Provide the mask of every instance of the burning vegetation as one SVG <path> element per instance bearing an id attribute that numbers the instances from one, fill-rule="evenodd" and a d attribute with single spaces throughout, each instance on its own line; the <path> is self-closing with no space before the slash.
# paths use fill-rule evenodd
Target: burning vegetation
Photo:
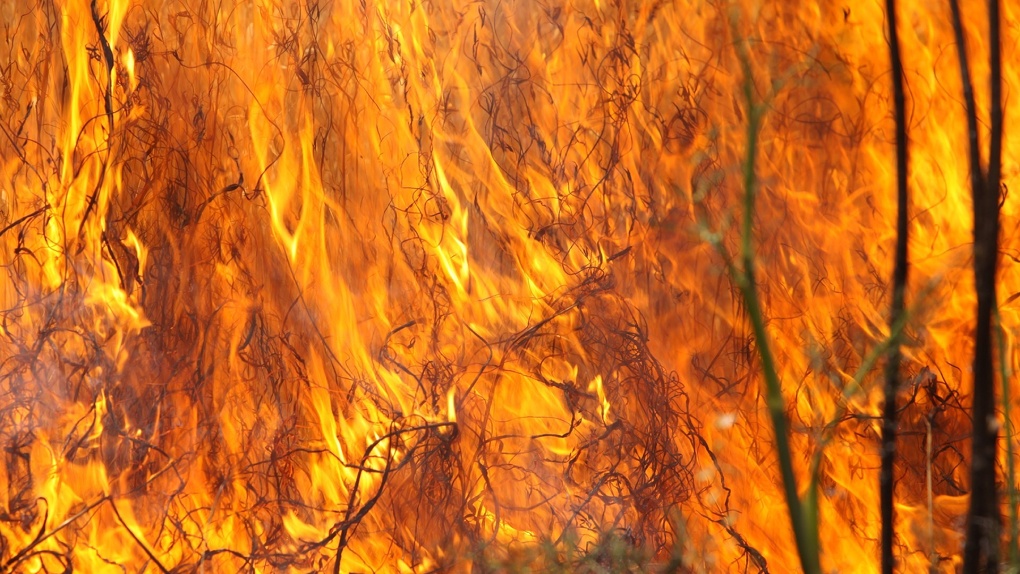
<path id="1" fill-rule="evenodd" d="M 1020 143 L 1010 89 L 1020 88 L 1020 12 L 1015 4 L 936 2 L 579 1 L 207 2 L 14 0 L 0 7 L 0 266 L 0 572 L 492 572 L 499 571 L 842 572 L 990 570 L 1017 560 L 1015 445 L 1020 286 L 1016 183 Z"/>

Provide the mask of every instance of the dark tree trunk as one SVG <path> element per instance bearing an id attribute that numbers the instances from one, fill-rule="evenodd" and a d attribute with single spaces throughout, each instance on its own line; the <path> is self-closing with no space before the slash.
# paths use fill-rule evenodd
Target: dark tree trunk
<path id="1" fill-rule="evenodd" d="M 883 418 L 880 483 L 881 539 L 881 561 L 883 574 L 894 574 L 895 560 L 893 551 L 894 535 L 894 469 L 897 428 L 897 394 L 901 355 L 897 324 L 902 321 L 905 304 L 905 293 L 908 271 L 908 156 L 906 126 L 904 76 L 900 52 L 895 0 L 886 0 L 886 8 L 893 87 L 895 120 L 896 125 L 897 211 L 897 234 L 893 278 L 893 293 L 890 317 L 890 332 L 893 339 L 889 351 L 885 373 L 885 400 Z"/>
<path id="2" fill-rule="evenodd" d="M 995 406 L 992 324 L 992 315 L 996 305 L 996 275 L 998 254 L 999 192 L 1001 173 L 1002 106 L 999 5 L 997 0 L 989 1 L 990 76 L 990 138 L 988 168 L 985 172 L 981 164 L 976 106 L 968 65 L 963 27 L 958 0 L 952 0 L 953 24 L 957 42 L 967 111 L 974 218 L 974 266 L 977 306 L 975 341 L 971 478 L 971 494 L 964 554 L 963 573 L 969 574 L 998 572 L 1000 522 L 996 476 L 997 423 L 994 410 Z"/>

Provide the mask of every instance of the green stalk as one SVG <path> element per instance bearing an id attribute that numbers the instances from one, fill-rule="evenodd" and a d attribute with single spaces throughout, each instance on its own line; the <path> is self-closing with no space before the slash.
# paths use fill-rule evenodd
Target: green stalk
<path id="1" fill-rule="evenodd" d="M 740 55 L 744 70 L 744 96 L 748 106 L 747 154 L 743 171 L 744 197 L 744 213 L 741 237 L 740 269 L 729 266 L 735 281 L 742 294 L 752 325 L 762 366 L 766 389 L 766 401 L 774 432 L 785 496 L 802 569 L 807 574 L 821 574 L 818 533 L 818 509 L 816 488 L 811 485 L 804 501 L 800 499 L 792 461 L 785 407 L 779 376 L 771 349 L 755 280 L 755 261 L 752 240 L 756 186 L 755 163 L 757 155 L 758 136 L 763 109 L 754 103 L 753 84 L 749 58 L 744 44 L 740 43 Z"/>

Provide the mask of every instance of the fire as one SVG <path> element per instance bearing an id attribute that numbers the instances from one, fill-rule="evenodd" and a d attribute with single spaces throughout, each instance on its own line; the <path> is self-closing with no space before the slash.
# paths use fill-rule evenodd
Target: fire
<path id="1" fill-rule="evenodd" d="M 760 287 L 789 409 L 796 469 L 802 478 L 826 431 L 832 435 L 822 454 L 820 516 L 823 567 L 834 572 L 877 569 L 880 368 L 854 376 L 886 335 L 895 209 L 889 69 L 880 3 L 695 2 L 257 2 L 237 5 L 95 0 L 8 3 L 0 9 L 7 31 L 0 52 L 0 258 L 8 279 L 0 284 L 0 443 L 0 571 L 471 571 L 521 559 L 564 560 L 584 554 L 603 564 L 614 551 L 694 571 L 793 570 L 796 562 L 748 318 L 711 238 L 736 246 L 747 120 L 736 40 L 748 40 L 756 97 L 767 103 L 757 170 L 761 189 L 755 221 Z M 899 560 L 903 571 L 954 571 L 959 562 L 966 505 L 973 286 L 964 116 L 947 4 L 905 1 L 900 15 L 910 104 L 912 317 L 908 325 L 897 494 Z M 1007 370 L 1017 369 L 1016 338 L 1020 325 L 1016 180 L 1020 137 L 1006 131 L 1000 288 Z M 1019 88 L 1020 11 L 1004 5 L 1006 92 Z M 977 87 L 985 86 L 983 7 L 964 7 Z M 1007 126 L 1020 121 L 1007 97 Z"/>

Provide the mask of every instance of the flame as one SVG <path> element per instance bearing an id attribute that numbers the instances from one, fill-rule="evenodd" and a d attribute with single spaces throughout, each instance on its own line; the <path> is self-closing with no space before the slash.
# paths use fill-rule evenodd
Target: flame
<path id="1" fill-rule="evenodd" d="M 0 51 L 0 256 L 9 281 L 0 283 L 0 440 L 6 449 L 0 475 L 0 567 L 2 571 L 392 571 L 465 571 L 513 560 L 551 540 L 560 558 L 620 539 L 662 564 L 677 554 L 690 571 L 789 569 L 796 563 L 747 317 L 710 238 L 735 246 L 746 123 L 736 39 L 748 40 L 756 94 L 767 103 L 758 169 L 762 190 L 755 218 L 762 296 L 788 402 L 797 471 L 803 479 L 826 426 L 844 409 L 821 461 L 823 566 L 832 572 L 874 571 L 877 563 L 880 382 L 876 370 L 857 384 L 853 375 L 885 335 L 894 226 L 891 104 L 883 14 L 878 3 L 678 2 L 255 2 L 238 5 L 59 0 L 35 9 L 16 3 L 0 7 L 12 30 Z M 910 98 L 912 300 L 898 485 L 899 557 L 903 571 L 956 570 L 968 487 L 966 437 L 973 303 L 964 116 L 947 4 L 904 1 L 901 16 Z M 1018 370 L 1017 197 L 1003 197 L 1001 310 L 1010 372 Z M 987 83 L 981 6 L 965 9 L 978 91 Z M 1017 187 L 1020 136 L 1005 134 L 1004 189 Z M 1003 61 L 1016 62 L 1020 12 L 1006 4 Z M 1020 88 L 1020 69 L 1006 65 L 1006 91 Z"/>

